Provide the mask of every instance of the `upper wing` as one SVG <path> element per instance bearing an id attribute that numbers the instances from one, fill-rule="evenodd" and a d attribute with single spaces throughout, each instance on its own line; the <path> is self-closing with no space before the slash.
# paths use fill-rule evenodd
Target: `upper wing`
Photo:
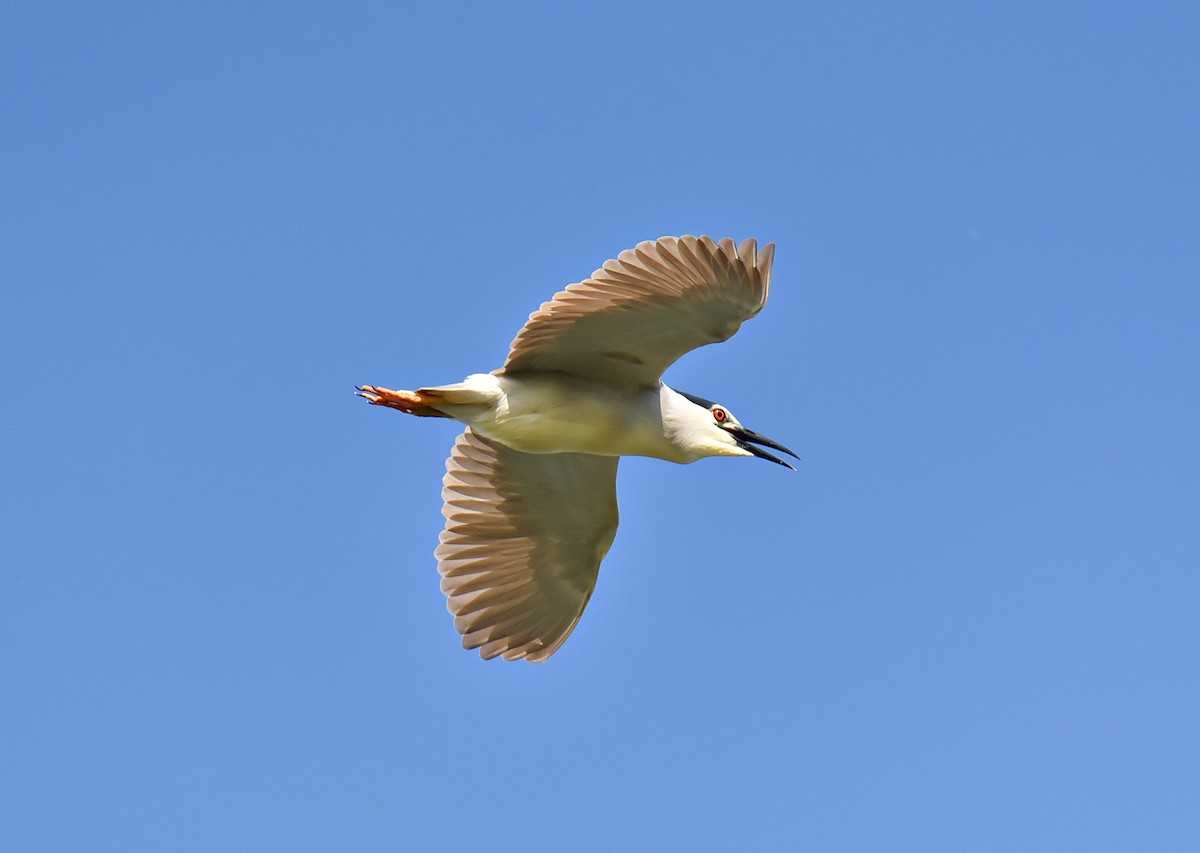
<path id="1" fill-rule="evenodd" d="M 748 239 L 737 246 L 728 238 L 716 243 L 711 238 L 686 236 L 644 242 L 608 261 L 586 281 L 572 284 L 534 312 L 513 342 L 501 374 L 528 371 L 556 371 L 624 387 L 654 387 L 664 370 L 686 351 L 731 337 L 743 322 L 759 312 L 767 299 L 774 244 L 756 250 L 756 240 Z"/>
<path id="2" fill-rule="evenodd" d="M 618 458 L 572 453 L 530 454 L 508 448 L 468 429 L 458 438 L 446 466 L 443 495 L 446 525 L 436 552 L 444 590 L 465 648 L 479 648 L 482 657 L 544 661 L 553 654 L 575 627 L 593 591 L 601 561 L 613 541 L 618 523 L 615 483 Z"/>

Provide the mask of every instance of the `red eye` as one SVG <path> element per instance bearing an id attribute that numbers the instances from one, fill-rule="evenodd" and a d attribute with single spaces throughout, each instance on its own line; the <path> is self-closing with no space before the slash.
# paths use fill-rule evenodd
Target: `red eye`
<path id="1" fill-rule="evenodd" d="M 723 409 L 718 407 L 712 408 L 712 414 L 715 420 L 719 423 L 726 421 L 727 417 L 727 412 Z"/>

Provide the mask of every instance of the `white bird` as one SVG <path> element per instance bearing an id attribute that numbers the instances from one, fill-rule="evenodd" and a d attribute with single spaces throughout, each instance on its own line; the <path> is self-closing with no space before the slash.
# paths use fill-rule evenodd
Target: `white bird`
<path id="1" fill-rule="evenodd" d="M 442 586 L 465 649 L 478 648 L 481 656 L 544 662 L 562 645 L 577 623 L 593 591 L 601 562 L 612 543 L 619 523 L 615 486 L 619 456 L 637 454 L 686 464 L 708 456 L 756 456 L 792 468 L 758 444 L 796 456 L 784 446 L 743 427 L 724 406 L 672 389 L 660 381 L 663 371 L 681 355 L 700 346 L 726 340 L 763 307 L 767 298 L 774 245 L 685 236 L 644 242 L 610 260 L 583 282 L 571 284 L 534 312 L 514 340 L 504 366 L 488 374 L 474 374 L 457 384 L 403 391 L 363 385 L 356 389 L 368 402 L 424 417 L 449 417 L 468 425 L 447 459 L 443 492 L 445 524 L 436 553 Z"/>

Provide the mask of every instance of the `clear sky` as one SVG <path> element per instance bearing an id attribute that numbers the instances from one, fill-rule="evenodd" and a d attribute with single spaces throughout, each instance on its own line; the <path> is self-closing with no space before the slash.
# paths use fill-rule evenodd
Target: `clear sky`
<path id="1" fill-rule="evenodd" d="M 964 4 L 19 3 L 0 12 L 0 378 L 5 389 L 0 464 L 0 848 L 8 850 L 620 850 L 1194 851 L 1200 848 L 1200 49 L 1196 4 L 1001 2 Z M 731 342 L 685 356 L 666 376 L 673 386 L 726 403 L 744 423 L 798 450 L 798 474 L 757 460 L 623 461 L 619 481 L 623 523 L 581 626 L 548 665 L 483 661 L 458 646 L 431 555 L 441 526 L 439 482 L 456 426 L 371 408 L 352 395 L 355 382 L 414 388 L 496 368 L 530 310 L 638 240 L 687 232 L 777 242 L 772 300 Z"/>

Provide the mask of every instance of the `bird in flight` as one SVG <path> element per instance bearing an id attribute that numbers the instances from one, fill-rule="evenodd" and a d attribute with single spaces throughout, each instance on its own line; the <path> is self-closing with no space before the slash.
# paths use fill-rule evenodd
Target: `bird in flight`
<path id="1" fill-rule="evenodd" d="M 422 417 L 452 418 L 466 424 L 447 461 L 442 493 L 445 524 L 436 552 L 442 587 L 465 649 L 478 649 L 481 657 L 544 662 L 561 646 L 581 618 L 617 529 L 616 472 L 620 456 L 639 455 L 686 464 L 708 456 L 755 456 L 792 468 L 765 447 L 796 457 L 784 446 L 744 427 L 724 405 L 670 388 L 661 381 L 662 372 L 684 353 L 706 344 L 727 340 L 766 304 L 774 245 L 685 236 L 643 242 L 604 264 L 585 281 L 571 284 L 535 311 L 513 341 L 504 366 L 487 374 L 472 374 L 459 383 L 407 391 L 357 385 L 357 393 L 370 403 Z"/>

